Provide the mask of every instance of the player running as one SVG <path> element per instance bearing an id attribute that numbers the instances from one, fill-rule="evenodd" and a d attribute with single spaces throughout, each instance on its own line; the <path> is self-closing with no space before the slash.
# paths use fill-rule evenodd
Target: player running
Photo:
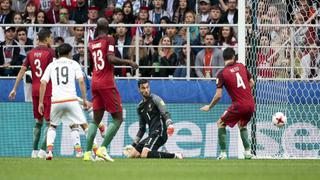
<path id="1" fill-rule="evenodd" d="M 231 48 L 226 48 L 223 52 L 224 62 L 225 60 L 225 66 L 223 70 L 221 70 L 217 77 L 217 88 L 216 93 L 209 105 L 206 105 L 201 108 L 202 111 L 209 111 L 219 101 L 222 96 L 222 90 L 223 86 L 225 87 L 232 100 L 232 104 L 225 112 L 217 122 L 218 130 L 218 140 L 221 152 L 218 159 L 227 159 L 226 148 L 226 126 L 233 127 L 238 124 L 243 145 L 245 150 L 244 155 L 245 159 L 250 159 L 254 156 L 250 152 L 250 146 L 248 136 L 248 132 L 246 127 L 252 116 L 255 110 L 255 104 L 251 89 L 253 87 L 254 83 L 252 76 L 243 64 L 235 62 L 235 51 Z"/>
<path id="2" fill-rule="evenodd" d="M 38 157 L 41 158 L 45 158 L 46 154 L 46 137 L 48 126 L 50 119 L 51 95 L 51 82 L 49 82 L 45 92 L 43 102 L 44 106 L 44 110 L 43 114 L 39 114 L 38 110 L 39 96 L 40 80 L 48 65 L 52 62 L 55 55 L 54 51 L 50 47 L 53 41 L 50 30 L 44 28 L 39 31 L 38 36 L 38 46 L 33 49 L 27 54 L 26 59 L 23 64 L 16 79 L 14 86 L 12 90 L 9 95 L 9 99 L 11 100 L 15 99 L 16 93 L 17 88 L 22 78 L 29 67 L 31 68 L 32 76 L 32 94 L 33 110 L 35 121 L 35 125 L 33 131 L 33 149 L 31 157 L 34 158 Z M 40 152 L 38 146 L 41 134 L 41 128 L 43 124 L 43 117 L 46 121 L 47 125 L 43 133 L 44 137 L 44 140 L 40 149 Z"/>
<path id="3" fill-rule="evenodd" d="M 53 148 L 56 135 L 56 127 L 63 121 L 70 121 L 75 124 L 80 125 L 86 124 L 86 120 L 83 113 L 77 98 L 75 84 L 75 80 L 78 80 L 82 96 L 84 108 L 88 108 L 88 104 L 86 96 L 86 91 L 83 76 L 80 65 L 75 61 L 71 59 L 71 55 L 72 47 L 68 44 L 61 44 L 57 49 L 57 53 L 60 58 L 50 63 L 45 71 L 43 76 L 41 79 L 40 93 L 39 104 L 38 110 L 41 115 L 44 111 L 44 93 L 46 89 L 47 84 L 51 79 L 52 83 L 52 97 L 51 99 L 52 105 L 50 114 L 51 116 L 50 124 L 47 135 L 47 154 L 46 159 L 50 161 L 53 157 Z"/>
<path id="4" fill-rule="evenodd" d="M 110 143 L 117 132 L 121 125 L 123 120 L 122 105 L 120 96 L 115 84 L 114 77 L 114 65 L 128 65 L 134 68 L 138 68 L 137 64 L 131 60 L 126 60 L 115 57 L 115 42 L 113 37 L 108 35 L 108 30 L 109 28 L 107 19 L 103 18 L 99 18 L 97 22 L 97 27 L 95 33 L 95 39 L 89 43 L 89 54 L 90 54 L 93 67 L 92 84 L 92 94 L 93 100 L 94 122 L 90 124 L 88 135 L 87 143 L 87 147 L 86 151 L 84 155 L 84 160 L 91 160 L 91 151 L 94 137 L 95 137 L 98 126 L 102 119 L 104 114 L 104 111 L 108 111 L 111 115 L 113 120 L 108 126 L 105 136 L 104 140 L 101 145 L 101 146 L 97 151 L 96 155 L 104 160 L 113 161 L 113 160 L 108 154 L 106 148 Z"/>
<path id="5" fill-rule="evenodd" d="M 127 146 L 124 152 L 127 157 L 134 158 L 174 158 L 183 159 L 182 154 L 180 153 L 175 153 L 161 152 L 157 150 L 165 144 L 168 138 L 168 134 L 170 137 L 174 131 L 173 122 L 171 119 L 170 113 L 167 110 L 164 101 L 158 96 L 154 94 L 151 94 L 150 90 L 149 81 L 143 79 L 138 81 L 139 91 L 143 99 L 138 106 L 137 111 L 139 118 L 139 130 L 133 143 L 131 146 Z M 146 125 L 148 125 L 149 133 L 148 137 L 142 140 L 141 140 L 146 131 Z"/>

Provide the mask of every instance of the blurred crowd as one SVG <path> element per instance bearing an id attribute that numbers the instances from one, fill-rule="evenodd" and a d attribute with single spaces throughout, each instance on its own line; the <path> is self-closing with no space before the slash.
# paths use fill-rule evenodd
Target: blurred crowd
<path id="1" fill-rule="evenodd" d="M 187 28 L 175 25 L 184 24 L 199 24 L 189 28 L 190 43 L 192 47 L 190 51 L 190 77 L 196 77 L 207 78 L 216 77 L 217 73 L 224 65 L 222 51 L 227 47 L 234 47 L 238 51 L 237 33 L 238 13 L 238 0 L 93 0 L 89 1 L 85 0 L 0 0 L 0 20 L 2 24 L 40 24 L 36 27 L 29 26 L 17 28 L 13 25 L 0 28 L 0 76 L 15 76 L 20 68 L 12 68 L 11 66 L 21 65 L 27 53 L 37 42 L 37 32 L 42 28 L 41 24 L 95 24 L 99 17 L 106 17 L 111 24 L 117 25 L 109 30 L 110 35 L 114 36 L 116 45 L 116 56 L 125 59 L 131 59 L 138 62 L 140 66 L 151 66 L 151 68 L 139 68 L 139 72 L 133 71 L 129 68 L 115 68 L 115 75 L 123 77 L 137 76 L 146 77 L 187 77 Z M 249 66 L 255 64 L 258 68 L 258 76 L 264 78 L 284 77 L 307 78 L 313 78 L 320 77 L 320 56 L 318 48 L 319 44 L 320 28 L 314 27 L 272 27 L 258 26 L 262 24 L 316 24 L 320 22 L 320 15 L 317 15 L 319 7 L 319 1 L 303 0 L 246 0 L 246 24 L 258 23 L 257 31 L 251 26 L 247 26 L 246 48 L 246 62 Z M 84 55 L 85 50 L 84 42 L 94 39 L 95 27 L 86 28 L 81 26 L 76 27 L 56 26 L 50 28 L 53 36 L 55 45 L 62 43 L 68 43 L 75 47 L 73 51 L 73 59 L 84 65 L 87 60 Z M 171 27 L 126 27 L 126 24 L 175 24 Z M 139 57 L 136 58 L 135 40 L 139 40 L 138 44 L 145 47 L 139 49 Z M 235 24 L 235 26 L 213 26 L 216 24 Z M 213 27 L 201 26 L 205 24 L 212 24 Z M 294 49 L 290 48 L 293 41 Z M 168 47 L 153 47 L 158 45 Z M 255 18 L 251 15 L 256 12 Z M 167 65 L 169 68 L 160 68 Z M 173 45 L 182 47 L 169 47 Z"/>

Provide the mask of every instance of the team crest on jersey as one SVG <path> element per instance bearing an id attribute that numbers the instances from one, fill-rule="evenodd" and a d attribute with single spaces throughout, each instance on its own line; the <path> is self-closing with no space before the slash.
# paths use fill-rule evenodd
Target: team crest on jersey
<path id="1" fill-rule="evenodd" d="M 148 111 L 152 111 L 152 105 L 151 102 L 148 106 Z"/>
<path id="2" fill-rule="evenodd" d="M 216 79 L 216 84 L 219 84 L 219 78 Z"/>
<path id="3" fill-rule="evenodd" d="M 109 45 L 109 51 L 114 52 L 114 46 L 113 45 Z"/>

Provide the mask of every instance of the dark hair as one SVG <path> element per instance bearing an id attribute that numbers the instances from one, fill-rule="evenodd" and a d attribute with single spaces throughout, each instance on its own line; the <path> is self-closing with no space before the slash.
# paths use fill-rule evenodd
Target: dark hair
<path id="1" fill-rule="evenodd" d="M 56 48 L 56 56 L 59 57 L 68 55 L 72 50 L 72 46 L 71 45 L 67 43 L 64 43 L 62 44 Z"/>
<path id="2" fill-rule="evenodd" d="M 223 55 L 224 61 L 230 60 L 234 58 L 235 56 L 235 50 L 233 48 L 229 47 L 227 48 L 223 51 Z"/>
<path id="3" fill-rule="evenodd" d="M 46 40 L 46 38 L 49 38 L 51 34 L 51 31 L 50 30 L 46 28 L 42 28 L 38 33 L 38 38 L 40 42 L 42 42 Z"/>
<path id="4" fill-rule="evenodd" d="M 17 29 L 17 33 L 23 31 L 26 33 L 27 36 L 27 29 L 24 27 L 18 27 Z"/>
<path id="5" fill-rule="evenodd" d="M 59 36 L 58 38 L 57 36 L 54 40 L 54 43 L 58 43 L 56 42 L 61 41 L 64 43 L 64 38 Z"/>
<path id="6" fill-rule="evenodd" d="M 213 36 L 215 41 L 215 35 L 211 32 L 207 32 L 205 35 L 205 37 L 209 35 L 209 36 Z"/>
<path id="7" fill-rule="evenodd" d="M 149 83 L 149 80 L 145 79 L 142 79 L 138 80 L 138 86 L 139 88 L 141 84 Z"/>

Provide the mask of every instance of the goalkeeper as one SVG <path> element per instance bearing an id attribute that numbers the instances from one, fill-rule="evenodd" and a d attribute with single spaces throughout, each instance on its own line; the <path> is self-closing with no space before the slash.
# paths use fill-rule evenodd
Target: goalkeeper
<path id="1" fill-rule="evenodd" d="M 159 152 L 158 149 L 166 143 L 168 136 L 170 136 L 174 133 L 173 123 L 171 119 L 170 114 L 167 110 L 164 101 L 158 96 L 154 94 L 151 94 L 148 80 L 142 80 L 144 79 L 138 81 L 138 85 L 139 91 L 143 98 L 139 104 L 137 108 L 137 112 L 139 117 L 139 130 L 134 141 L 132 145 L 125 147 L 124 153 L 127 157 L 134 158 L 177 158 L 181 159 L 183 158 L 181 153 L 177 153 Z M 141 140 L 143 136 L 146 131 L 146 125 L 148 125 L 149 133 L 148 137 L 142 140 Z"/>

